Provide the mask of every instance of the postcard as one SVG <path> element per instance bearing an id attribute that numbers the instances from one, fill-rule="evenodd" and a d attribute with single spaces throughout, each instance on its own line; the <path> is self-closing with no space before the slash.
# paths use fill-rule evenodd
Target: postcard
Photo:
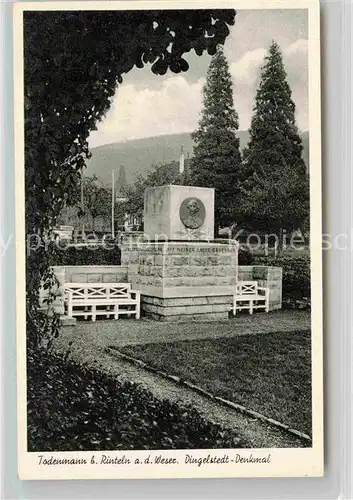
<path id="1" fill-rule="evenodd" d="M 195 478 L 220 477 L 298 477 L 323 476 L 323 407 L 320 63 L 319 2 L 315 0 L 295 1 L 237 1 L 29 2 L 14 4 L 16 233 L 17 379 L 18 395 L 18 472 L 21 479 Z"/>

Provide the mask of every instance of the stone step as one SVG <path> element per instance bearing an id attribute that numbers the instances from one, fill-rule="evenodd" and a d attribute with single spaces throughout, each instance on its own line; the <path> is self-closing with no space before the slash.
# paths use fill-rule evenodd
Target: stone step
<path id="1" fill-rule="evenodd" d="M 77 319 L 72 317 L 68 317 L 68 316 L 63 315 L 61 316 L 60 317 L 60 322 L 61 326 L 65 327 L 68 326 L 75 326 L 77 322 Z"/>

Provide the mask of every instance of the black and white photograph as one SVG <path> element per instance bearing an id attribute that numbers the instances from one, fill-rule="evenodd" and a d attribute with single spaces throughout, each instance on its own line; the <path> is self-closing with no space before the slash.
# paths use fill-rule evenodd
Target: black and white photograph
<path id="1" fill-rule="evenodd" d="M 319 19 L 318 1 L 303 2 L 143 2 L 22 3 L 15 6 L 14 24 L 15 34 L 16 209 L 19 472 L 22 479 L 160 477 L 319 476 L 323 474 L 321 210 Z"/>

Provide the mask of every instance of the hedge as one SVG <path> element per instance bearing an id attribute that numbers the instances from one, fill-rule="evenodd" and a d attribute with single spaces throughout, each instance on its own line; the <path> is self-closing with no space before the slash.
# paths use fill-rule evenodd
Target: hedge
<path id="1" fill-rule="evenodd" d="M 28 425 L 28 451 L 55 451 L 127 450 L 154 449 L 240 448 L 251 447 L 248 443 L 234 435 L 234 431 L 228 430 L 206 420 L 193 408 L 174 404 L 167 400 L 161 401 L 140 386 L 129 382 L 122 384 L 111 376 L 95 369 L 46 352 L 28 353 L 27 369 Z"/>
<path id="2" fill-rule="evenodd" d="M 299 256 L 280 256 L 274 257 L 258 256 L 254 257 L 252 265 L 278 266 L 283 268 L 283 287 L 282 291 L 284 300 L 299 300 L 306 299 L 310 300 L 311 285 L 310 272 L 310 259 L 309 255 L 303 255 Z"/>
<path id="3" fill-rule="evenodd" d="M 56 250 L 52 260 L 52 265 L 60 266 L 69 265 L 120 265 L 121 261 L 121 251 L 117 245 L 112 248 L 106 248 L 102 246 L 98 246 L 89 248 L 85 247 L 77 247 L 71 246 L 65 249 L 58 249 Z"/>
<path id="4" fill-rule="evenodd" d="M 238 265 L 244 266 L 247 265 L 252 265 L 253 261 L 253 257 L 251 251 L 245 246 L 241 245 L 239 246 L 238 257 Z"/>

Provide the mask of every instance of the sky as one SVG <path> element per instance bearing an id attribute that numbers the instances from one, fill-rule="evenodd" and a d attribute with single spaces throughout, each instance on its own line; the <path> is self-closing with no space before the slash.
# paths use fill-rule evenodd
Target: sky
<path id="1" fill-rule="evenodd" d="M 192 132 L 197 126 L 202 108 L 202 90 L 211 57 L 207 53 L 199 57 L 192 51 L 183 57 L 188 60 L 190 67 L 186 73 L 174 74 L 170 70 L 163 76 L 153 74 L 149 65 L 141 69 L 135 68 L 124 76 L 123 83 L 118 87 L 111 107 L 104 119 L 99 123 L 97 131 L 92 132 L 89 139 L 90 146 L 94 147 L 111 143 L 161 135 Z M 307 9 L 284 10 L 238 10 L 235 20 L 224 46 L 224 52 L 227 58 L 233 83 L 234 106 L 239 116 L 239 130 L 247 130 L 250 125 L 255 96 L 263 61 L 272 40 L 276 41 L 280 46 L 289 83 L 292 90 L 292 97 L 296 105 L 296 119 L 299 130 L 308 130 L 308 27 Z"/>

